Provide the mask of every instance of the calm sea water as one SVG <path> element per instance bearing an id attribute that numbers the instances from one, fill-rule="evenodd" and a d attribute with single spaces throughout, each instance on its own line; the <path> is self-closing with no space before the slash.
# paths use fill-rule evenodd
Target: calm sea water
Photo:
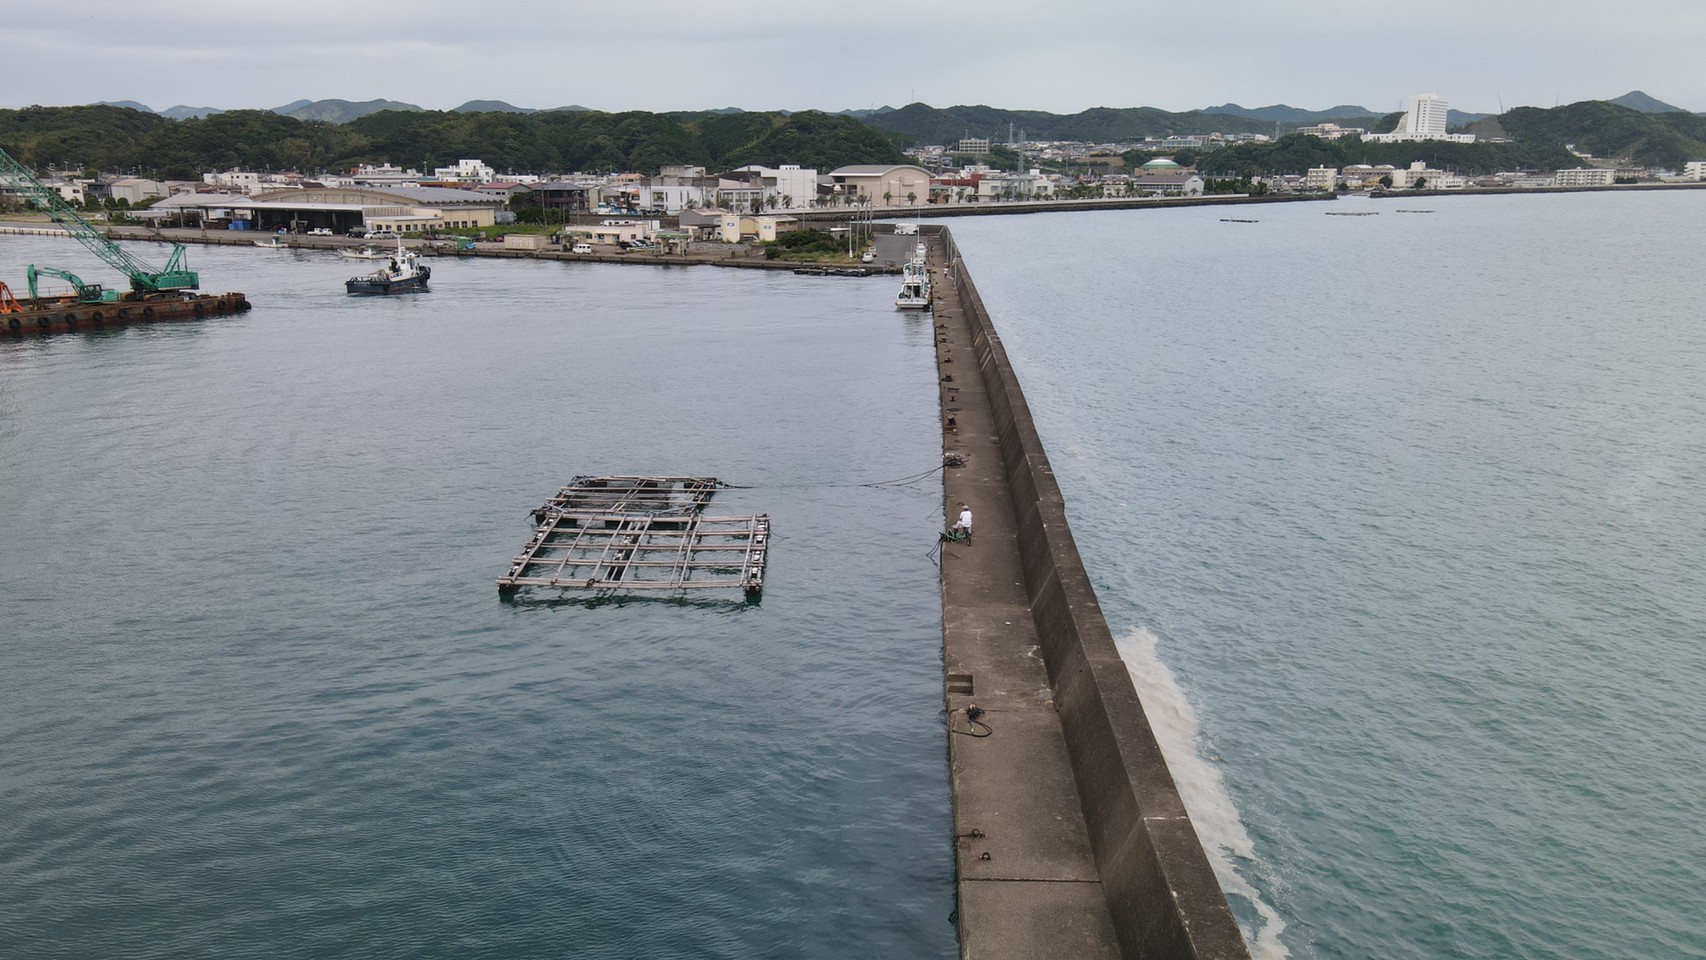
<path id="1" fill-rule="evenodd" d="M 951 829 L 942 727 L 938 585 L 926 552 L 940 527 L 939 481 L 890 488 L 858 485 L 915 475 L 940 464 L 930 329 L 893 311 L 891 282 L 822 280 L 737 271 L 435 260 L 433 293 L 392 299 L 347 299 L 340 282 L 355 269 L 326 253 L 192 249 L 206 289 L 246 291 L 258 308 L 239 318 L 0 343 L 0 930 L 0 957 L 952 957 Z M 741 487 L 717 494 L 714 513 L 769 512 L 776 534 L 763 601 L 499 601 L 493 582 L 532 531 L 526 512 L 577 473 L 709 473 Z M 0 276 L 18 286 L 29 262 L 104 273 L 72 242 L 0 236 Z"/>
<path id="2" fill-rule="evenodd" d="M 1013 358 L 1065 492 L 1079 545 L 1194 815 L 1259 956 L 1345 958 L 1676 958 L 1706 953 L 1706 377 L 1699 239 L 1706 194 L 1462 198 L 954 220 L 952 228 Z"/>

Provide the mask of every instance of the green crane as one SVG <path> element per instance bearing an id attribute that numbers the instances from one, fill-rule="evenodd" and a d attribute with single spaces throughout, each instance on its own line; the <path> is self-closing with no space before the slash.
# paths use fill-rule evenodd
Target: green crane
<path id="1" fill-rule="evenodd" d="M 183 262 L 185 247 L 175 243 L 164 269 L 157 269 L 131 254 L 109 238 L 5 151 L 0 148 L 0 187 L 19 194 L 69 232 L 71 236 L 107 263 L 128 277 L 133 291 L 141 293 L 199 288 L 198 274 L 186 268 Z M 112 298 L 97 285 L 86 285 L 69 273 L 30 265 L 28 275 L 31 297 L 36 297 L 36 274 L 62 277 L 73 283 L 81 301 L 92 302 Z"/>
<path id="2" fill-rule="evenodd" d="M 120 293 L 114 290 L 106 290 L 99 284 L 86 284 L 76 275 L 67 271 L 37 266 L 31 263 L 27 269 L 26 274 L 31 300 L 38 299 L 38 276 L 47 276 L 60 278 L 70 283 L 76 292 L 76 296 L 79 302 L 86 303 L 113 302 L 119 299 Z"/>

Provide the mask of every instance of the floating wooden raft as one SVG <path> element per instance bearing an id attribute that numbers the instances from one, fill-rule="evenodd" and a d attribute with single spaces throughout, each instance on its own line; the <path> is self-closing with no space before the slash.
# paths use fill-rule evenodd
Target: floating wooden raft
<path id="1" fill-rule="evenodd" d="M 669 514 L 684 515 L 700 512 L 722 483 L 714 477 L 657 476 L 577 476 L 544 504 L 533 511 L 534 522 L 543 523 L 551 513 L 649 514 L 658 515 Z"/>
<path id="2" fill-rule="evenodd" d="M 761 593 L 769 536 L 769 516 L 707 517 L 697 514 L 666 516 L 635 514 L 553 512 L 546 518 L 504 576 L 497 579 L 500 595 L 525 587 L 629 591 L 740 588 L 750 596 Z"/>
<path id="3" fill-rule="evenodd" d="M 769 516 L 705 517 L 702 512 L 716 490 L 726 486 L 714 477 L 656 476 L 578 476 L 532 514 L 539 528 L 497 584 L 500 594 L 510 594 L 523 586 L 604 591 L 651 591 L 740 588 L 752 597 L 761 593 L 769 536 Z"/>

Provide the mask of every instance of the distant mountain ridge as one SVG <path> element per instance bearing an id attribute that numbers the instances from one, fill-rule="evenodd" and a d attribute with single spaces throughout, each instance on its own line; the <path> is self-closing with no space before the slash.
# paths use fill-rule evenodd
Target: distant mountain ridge
<path id="1" fill-rule="evenodd" d="M 500 100 L 470 100 L 454 108 L 451 112 L 462 113 L 491 112 L 526 113 L 534 113 L 539 111 L 532 108 L 519 107 Z"/>
<path id="2" fill-rule="evenodd" d="M 1245 108 L 1233 102 L 1221 105 L 1201 108 L 1202 113 L 1240 116 L 1272 123 L 1311 125 L 1325 121 L 1353 117 L 1379 117 L 1381 113 L 1361 106 L 1342 105 L 1323 110 L 1311 110 L 1279 104 L 1256 108 Z"/>
<path id="3" fill-rule="evenodd" d="M 157 112 L 162 116 L 175 120 L 195 119 L 218 114 L 225 112 L 223 109 L 211 107 L 193 107 L 181 104 Z"/>
<path id="4" fill-rule="evenodd" d="M 343 124 L 367 115 L 388 110 L 412 112 L 424 112 L 424 108 L 414 104 L 381 99 L 359 102 L 336 99 L 314 101 L 299 100 L 283 106 L 272 108 L 272 112 L 306 121 L 322 121 L 337 124 Z"/>
<path id="5" fill-rule="evenodd" d="M 1639 90 L 1635 90 L 1607 102 L 1646 113 L 1689 112 L 1682 108 L 1664 102 L 1650 96 Z"/>
<path id="6" fill-rule="evenodd" d="M 1095 108 L 1071 114 L 1001 109 L 984 105 L 966 105 L 938 108 L 918 102 L 899 108 L 844 109 L 828 115 L 854 118 L 900 138 L 900 142 L 950 144 L 967 135 L 1005 142 L 1009 132 L 1034 140 L 1072 140 L 1106 143 L 1172 135 L 1219 133 L 1289 134 L 1299 126 L 1331 122 L 1383 132 L 1391 127 L 1395 114 L 1376 114 L 1367 107 L 1348 103 L 1317 111 L 1281 103 L 1251 108 L 1230 102 L 1195 110 L 1172 112 L 1151 107 Z M 302 120 L 344 125 L 381 111 L 434 112 L 412 103 L 383 99 L 364 101 L 300 99 L 272 108 L 270 112 Z M 519 106 L 502 100 L 472 99 L 446 112 L 465 114 L 498 113 L 523 114 L 604 112 L 578 104 L 543 109 Z M 1699 116 L 1635 90 L 1604 103 L 1652 116 Z M 177 105 L 160 112 L 134 100 L 101 103 L 176 120 L 201 119 L 227 112 L 223 108 Z M 1451 110 L 1447 118 L 1450 130 L 1470 129 L 1486 138 L 1504 132 L 1497 115 Z M 1660 149 L 1641 151 L 1648 154 L 1670 156 L 1686 142 L 1696 139 L 1684 130 L 1659 131 Z M 665 112 L 679 119 L 763 113 L 733 106 L 705 110 Z M 1626 140 L 1615 145 L 1612 151 L 1627 154 L 1638 145 Z M 785 118 L 793 112 L 782 110 L 768 112 Z"/>

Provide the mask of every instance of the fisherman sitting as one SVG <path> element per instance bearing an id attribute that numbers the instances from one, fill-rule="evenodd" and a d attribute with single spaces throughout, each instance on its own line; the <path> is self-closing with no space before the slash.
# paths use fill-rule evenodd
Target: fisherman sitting
<path id="1" fill-rule="evenodd" d="M 967 504 L 961 503 L 958 518 L 950 530 L 953 539 L 970 543 L 972 538 L 972 512 Z"/>

